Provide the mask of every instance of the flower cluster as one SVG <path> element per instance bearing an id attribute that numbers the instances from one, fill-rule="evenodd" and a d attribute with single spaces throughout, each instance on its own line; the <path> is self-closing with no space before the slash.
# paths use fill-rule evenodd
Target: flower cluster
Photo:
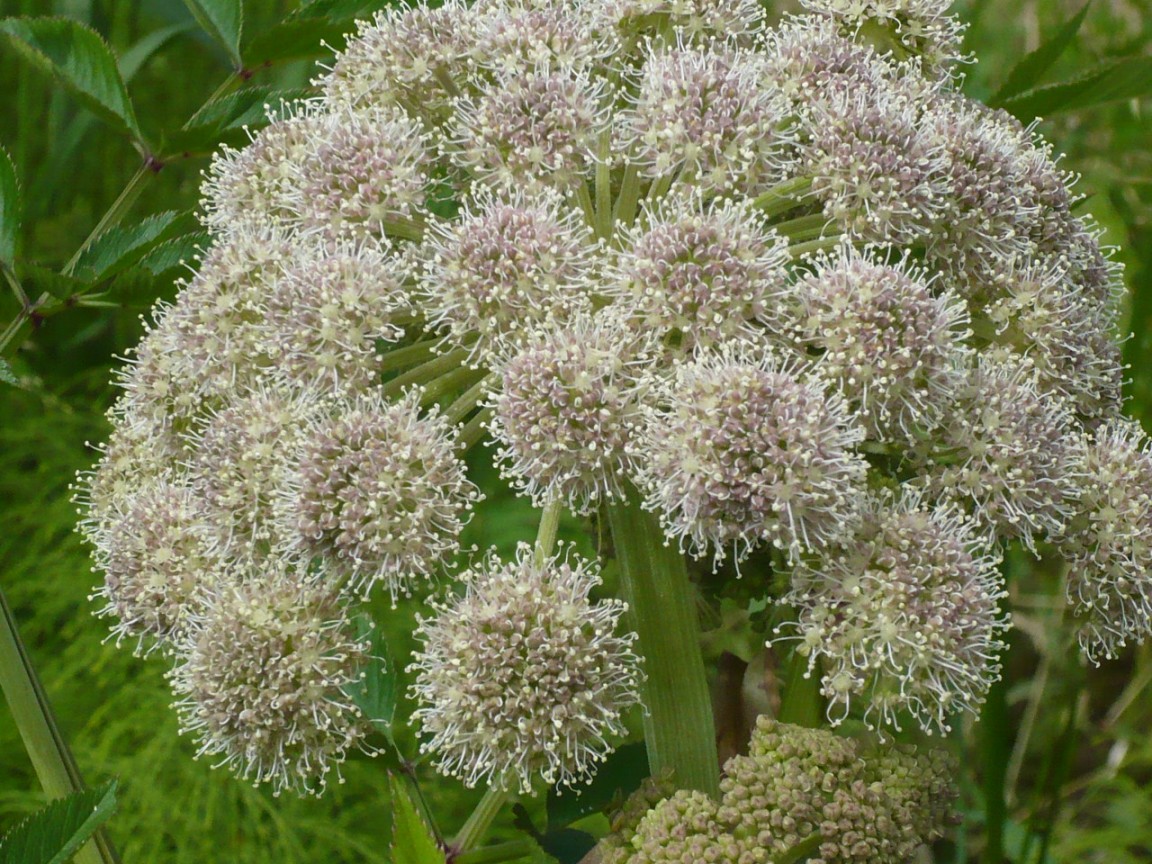
<path id="1" fill-rule="evenodd" d="M 412 691 L 423 706 L 415 713 L 430 737 L 422 747 L 436 754 L 440 769 L 472 786 L 483 777 L 498 785 L 529 791 L 534 777 L 567 785 L 591 775 L 594 765 L 609 753 L 608 737 L 624 733 L 621 712 L 636 702 L 639 679 L 638 657 L 630 650 L 634 635 L 614 636 L 616 625 L 626 606 L 619 601 L 592 602 L 588 593 L 601 581 L 595 566 L 577 558 L 540 560 L 529 546 L 522 545 L 514 562 L 502 563 L 494 556 L 462 574 L 466 594 L 452 601 L 433 604 L 434 616 L 421 621 L 416 634 L 423 644 L 410 670 L 418 673 Z"/>
<path id="2" fill-rule="evenodd" d="M 619 820 L 599 847 L 604 864 L 696 864 L 700 862 L 742 862 L 766 864 L 790 855 L 802 844 L 811 844 L 804 860 L 821 864 L 907 864 L 919 846 L 941 836 L 952 820 L 951 761 L 941 750 L 921 753 L 893 746 L 870 750 L 859 742 L 827 732 L 783 724 L 761 716 L 753 733 L 748 755 L 735 756 L 725 764 L 719 802 L 698 791 L 680 791 L 653 803 L 654 791 L 643 787 L 628 819 Z"/>
<path id="3" fill-rule="evenodd" d="M 487 0 L 392 7 L 361 26 L 303 102 L 276 110 L 246 147 L 217 155 L 207 173 L 201 214 L 214 240 L 172 304 L 161 306 L 122 378 L 109 441 L 77 494 L 117 635 L 171 653 L 186 726 L 249 778 L 307 787 L 362 740 L 363 720 L 343 692 L 367 658 L 348 628 L 371 593 L 435 595 L 456 571 L 464 593 L 431 599 L 411 693 L 433 762 L 470 783 L 485 779 L 519 788 L 586 777 L 611 747 L 640 680 L 618 602 L 589 600 L 597 565 L 540 552 L 464 564 L 459 537 L 482 496 L 467 474 L 486 435 L 502 477 L 550 513 L 639 506 L 653 512 L 666 541 L 796 610 L 777 635 L 811 659 L 834 723 L 851 713 L 877 725 L 945 730 L 956 710 L 977 710 L 998 672 L 1005 617 L 998 550 L 1011 541 L 1037 552 L 1055 543 L 1075 571 L 1068 594 L 1092 657 L 1152 633 L 1148 543 L 1152 472 L 1146 436 L 1123 418 L 1115 320 L 1120 277 L 1091 220 L 1074 212 L 1070 176 L 1035 130 L 958 92 L 959 26 L 939 0 L 813 0 L 775 25 L 757 0 Z M 887 793 L 856 789 L 871 774 L 831 743 L 824 768 L 853 795 L 827 837 L 826 860 L 895 860 L 918 817 Z M 793 839 L 792 828 L 753 843 L 730 812 L 682 795 L 640 833 L 659 836 L 670 820 L 691 820 L 700 849 L 747 841 L 752 858 Z M 852 825 L 882 816 L 896 827 L 876 849 Z"/>

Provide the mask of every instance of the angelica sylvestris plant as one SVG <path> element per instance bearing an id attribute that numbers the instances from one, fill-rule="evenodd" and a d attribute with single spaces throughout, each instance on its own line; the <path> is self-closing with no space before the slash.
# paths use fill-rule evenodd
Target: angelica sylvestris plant
<path id="1" fill-rule="evenodd" d="M 214 238 L 173 303 L 160 306 L 122 376 L 111 436 L 77 494 L 103 583 L 98 592 L 118 640 L 167 659 L 181 723 L 202 753 L 277 791 L 320 792 L 350 753 L 395 746 L 361 695 L 372 676 L 402 676 L 421 752 L 437 771 L 491 791 L 447 851 L 466 855 L 507 797 L 584 784 L 628 735 L 644 737 L 652 780 L 621 813 L 600 851 L 610 861 L 905 862 L 950 824 L 947 757 L 894 745 L 893 738 L 947 733 L 960 716 L 977 713 L 999 673 L 1009 621 L 1001 561 L 1006 548 L 1068 560 L 1067 601 L 1088 658 L 1103 659 L 1152 630 L 1147 531 L 1152 508 L 1152 452 L 1143 431 L 1122 416 L 1116 306 L 1121 282 L 1091 220 L 1074 209 L 1073 179 L 1034 129 L 960 94 L 962 27 L 937 0 L 808 1 L 804 12 L 770 24 L 761 2 L 697 0 L 452 0 L 379 12 L 315 82 L 315 97 L 279 107 L 246 147 L 217 154 L 203 184 L 202 218 Z M 784 712 L 870 732 L 866 740 L 761 719 L 748 747 L 721 767 L 698 620 L 701 581 L 746 601 L 788 675 Z M 461 547 L 461 533 L 484 498 L 467 465 L 490 457 L 504 481 L 540 509 L 540 531 L 511 556 Z M 382 672 L 366 618 L 378 595 L 421 600 L 413 657 Z M 555 541 L 562 514 L 588 529 L 598 561 Z"/>

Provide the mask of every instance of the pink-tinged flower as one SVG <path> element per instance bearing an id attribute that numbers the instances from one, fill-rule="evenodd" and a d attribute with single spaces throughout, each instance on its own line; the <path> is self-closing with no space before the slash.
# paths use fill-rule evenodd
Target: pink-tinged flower
<path id="1" fill-rule="evenodd" d="M 474 359 L 487 357 L 496 341 L 514 339 L 522 329 L 553 319 L 567 320 L 578 311 L 590 309 L 590 294 L 587 284 L 598 251 L 579 211 L 567 207 L 556 194 L 529 194 L 522 191 L 505 194 L 484 193 L 455 220 L 434 226 L 422 249 L 415 304 L 424 311 L 430 331 L 444 331 L 450 343 L 470 347 Z"/>
<path id="2" fill-rule="evenodd" d="M 333 767 L 337 770 L 351 749 L 374 752 L 364 741 L 371 728 L 344 690 L 360 682 L 370 646 L 356 638 L 347 610 L 332 588 L 319 580 L 309 580 L 270 561 L 263 571 L 237 582 L 221 580 L 177 647 L 178 663 L 169 674 L 183 731 L 198 738 L 197 756 L 209 755 L 252 784 L 269 783 L 277 795 L 286 788 L 302 793 L 320 794 Z"/>
<path id="3" fill-rule="evenodd" d="M 635 441 L 636 476 L 648 507 L 658 512 L 665 531 L 700 556 L 711 547 L 717 563 L 731 551 L 738 562 L 755 546 L 769 543 L 792 554 L 821 547 L 851 532 L 855 523 L 867 465 L 854 449 L 864 436 L 840 395 L 826 392 L 826 384 L 798 360 L 783 360 L 755 346 L 727 344 L 676 366 L 671 379 L 660 384 Z"/>
<path id="4" fill-rule="evenodd" d="M 783 299 L 790 291 L 787 266 L 790 262 L 787 243 L 749 203 L 723 200 L 705 204 L 699 196 L 672 196 L 645 210 L 637 225 L 621 231 L 620 249 L 606 271 L 602 290 L 640 331 L 653 334 L 671 354 L 683 356 L 734 339 L 758 340 L 765 337 L 765 328 L 779 333 L 784 325 L 779 319 Z"/>
<path id="5" fill-rule="evenodd" d="M 1067 594 L 1079 631 L 1080 644 L 1091 660 L 1112 659 L 1129 641 L 1142 642 L 1152 633 L 1152 446 L 1143 430 L 1133 421 L 1115 420 L 1099 428 L 1088 441 L 1077 494 L 1067 532 L 1060 540 L 1061 551 L 1069 561 Z"/>
<path id="6" fill-rule="evenodd" d="M 616 315 L 604 311 L 596 316 L 582 315 L 570 323 L 544 324 L 527 331 L 521 345 L 500 365 L 501 385 L 491 400 L 494 413 L 490 431 L 500 446 L 497 454 L 503 473 L 539 506 L 556 497 L 576 512 L 585 512 L 603 500 L 620 496 L 628 459 L 626 449 L 645 389 L 642 377 L 655 349 L 651 339 L 636 333 Z"/>
<path id="7" fill-rule="evenodd" d="M 639 75 L 638 89 L 629 110 L 621 119 L 625 126 L 620 147 L 631 147 L 630 160 L 641 166 L 645 175 L 655 178 L 674 173 L 705 194 L 736 193 L 753 196 L 758 188 L 783 180 L 788 162 L 786 154 L 793 139 L 786 126 L 791 104 L 774 88 L 762 86 L 763 70 L 759 53 L 722 48 L 661 50 L 654 47 Z"/>
<path id="8" fill-rule="evenodd" d="M 376 584 L 383 584 L 392 596 L 411 593 L 412 584 L 432 578 L 459 548 L 459 536 L 481 494 L 467 478 L 464 464 L 456 452 L 456 441 L 451 427 L 435 411 L 420 414 L 420 390 L 412 390 L 393 404 L 373 393 L 338 403 L 312 420 L 304 430 L 291 473 L 286 477 L 279 509 L 280 535 L 288 539 L 289 549 L 304 560 L 319 559 L 328 578 L 338 580 L 366 597 Z"/>
<path id="9" fill-rule="evenodd" d="M 96 568 L 104 572 L 104 582 L 96 593 L 108 603 L 99 613 L 115 619 L 112 629 L 118 641 L 125 638 L 136 639 L 139 650 L 150 651 L 159 646 L 167 647 L 187 629 L 189 614 L 193 614 L 222 568 L 217 553 L 216 533 L 196 492 L 175 477 L 159 477 L 147 480 L 137 476 L 134 490 L 117 503 L 115 511 L 105 515 L 98 526 L 89 523 L 88 539 L 93 543 Z"/>
<path id="10" fill-rule="evenodd" d="M 1041 391 L 1035 370 L 1025 358 L 986 354 L 971 371 L 942 427 L 942 446 L 937 466 L 927 478 L 934 491 L 966 503 L 975 519 L 1003 538 L 1019 538 L 1032 549 L 1037 540 L 1058 535 L 1070 512 L 1070 503 L 1077 492 L 1081 445 L 1070 406 L 1061 397 Z"/>
<path id="11" fill-rule="evenodd" d="M 624 734 L 623 713 L 639 701 L 640 663 L 632 648 L 635 635 L 614 635 L 626 605 L 617 600 L 591 601 L 589 593 L 600 581 L 597 566 L 574 556 L 537 561 L 530 547 L 522 545 L 514 561 L 503 563 L 493 555 L 462 574 L 466 594 L 451 601 L 432 603 L 433 617 L 421 619 L 416 632 L 421 644 L 408 671 L 417 673 L 411 695 L 421 704 L 414 714 L 425 735 L 421 750 L 432 754 L 439 770 L 472 786 L 482 781 L 528 793 L 536 780 L 567 786 L 588 778 L 613 748 L 610 739 Z"/>
<path id="12" fill-rule="evenodd" d="M 901 78 L 877 83 L 870 87 L 837 89 L 815 104 L 803 120 L 806 140 L 800 148 L 801 172 L 813 175 L 812 192 L 823 204 L 823 211 L 832 224 L 856 238 L 888 244 L 906 244 L 922 238 L 946 212 L 948 187 L 945 174 L 948 164 L 944 144 L 924 126 L 926 95 L 922 83 Z"/>
<path id="13" fill-rule="evenodd" d="M 425 2 L 388 8 L 377 12 L 371 21 L 361 22 L 357 33 L 337 57 L 332 70 L 319 81 L 329 105 L 358 109 L 374 109 L 397 106 L 422 119 L 430 126 L 438 126 L 452 115 L 457 89 L 471 71 L 471 55 L 475 44 L 476 18 L 472 6 L 460 0 L 447 0 L 434 7 Z"/>
<path id="14" fill-rule="evenodd" d="M 540 191 L 547 186 L 571 191 L 591 173 L 601 134 L 609 128 L 607 85 L 585 71 L 547 64 L 497 77 L 493 82 L 484 84 L 476 95 L 464 95 L 457 103 L 455 120 L 449 125 L 447 150 L 451 159 L 489 184 Z"/>
<path id="15" fill-rule="evenodd" d="M 913 441 L 939 424 L 963 378 L 967 313 L 959 299 L 948 291 L 935 291 L 928 274 L 903 259 L 891 265 L 845 245 L 833 256 L 817 259 L 815 271 L 799 280 L 795 288 L 797 311 L 796 336 L 801 347 L 816 355 L 819 369 L 838 385 L 873 437 L 882 440 Z"/>
<path id="16" fill-rule="evenodd" d="M 975 713 L 999 673 L 998 655 L 1005 646 L 999 637 L 1008 626 L 998 604 L 1005 595 L 992 539 L 954 504 L 933 504 L 916 491 L 870 498 L 860 527 L 852 538 L 799 567 L 786 602 L 799 608 L 798 622 L 782 627 L 799 640 L 797 650 L 809 658 L 809 674 L 820 665 L 822 694 L 829 700 L 829 718 L 838 724 L 856 705 L 867 723 L 900 728 L 902 715 L 911 716 L 925 731 L 946 733 L 952 716 L 963 709 Z"/>

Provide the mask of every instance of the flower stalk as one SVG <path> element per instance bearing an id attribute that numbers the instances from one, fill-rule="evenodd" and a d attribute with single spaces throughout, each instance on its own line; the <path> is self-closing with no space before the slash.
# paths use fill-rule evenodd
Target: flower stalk
<path id="1" fill-rule="evenodd" d="M 40 782 L 49 799 L 57 799 L 84 789 L 84 784 L 70 749 L 59 729 L 46 694 L 18 634 L 13 616 L 4 594 L 0 590 L 0 686 Z M 75 854 L 77 864 L 119 864 L 119 857 L 102 829 Z"/>
<path id="2" fill-rule="evenodd" d="M 678 786 L 700 790 L 716 798 L 719 793 L 719 768 L 710 698 L 699 641 L 699 628 L 694 601 L 695 591 L 688 577 L 685 560 L 679 550 L 666 543 L 656 519 L 642 509 L 634 495 L 627 502 L 606 505 L 605 510 L 620 567 L 621 586 L 645 662 L 646 681 L 643 688 L 645 738 L 649 756 L 649 766 L 654 777 L 671 768 Z"/>

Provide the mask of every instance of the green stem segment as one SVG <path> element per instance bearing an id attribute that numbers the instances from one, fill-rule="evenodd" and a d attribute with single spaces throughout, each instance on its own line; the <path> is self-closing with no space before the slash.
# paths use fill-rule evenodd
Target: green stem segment
<path id="1" fill-rule="evenodd" d="M 54 800 L 85 789 L 77 766 L 69 748 L 58 728 L 45 692 L 17 632 L 13 616 L 2 591 L 0 591 L 0 685 L 38 777 L 48 797 Z M 102 829 L 75 856 L 77 864 L 119 864 L 119 858 Z"/>
<path id="2" fill-rule="evenodd" d="M 655 517 L 641 509 L 634 493 L 626 503 L 608 504 L 605 510 L 619 564 L 622 593 L 629 605 L 632 623 L 638 635 L 639 649 L 645 660 L 644 704 L 648 710 L 643 722 L 650 769 L 654 776 L 671 768 L 676 784 L 718 797 L 720 775 L 709 689 L 699 642 L 699 629 L 695 606 L 695 590 L 689 579 L 683 554 L 667 543 Z"/>
<path id="3" fill-rule="evenodd" d="M 542 512 L 534 552 L 534 561 L 537 567 L 541 567 L 551 555 L 554 547 L 563 506 L 559 499 L 552 499 L 545 506 Z"/>
<path id="4" fill-rule="evenodd" d="M 466 852 L 475 847 L 480 841 L 508 798 L 508 792 L 501 787 L 498 782 L 486 791 L 483 798 L 469 817 L 451 845 L 451 849 L 458 854 Z"/>
<path id="5" fill-rule="evenodd" d="M 454 864 L 496 864 L 500 862 L 515 860 L 531 855 L 537 847 L 533 841 L 526 838 L 504 842 L 458 854 L 453 860 Z"/>

